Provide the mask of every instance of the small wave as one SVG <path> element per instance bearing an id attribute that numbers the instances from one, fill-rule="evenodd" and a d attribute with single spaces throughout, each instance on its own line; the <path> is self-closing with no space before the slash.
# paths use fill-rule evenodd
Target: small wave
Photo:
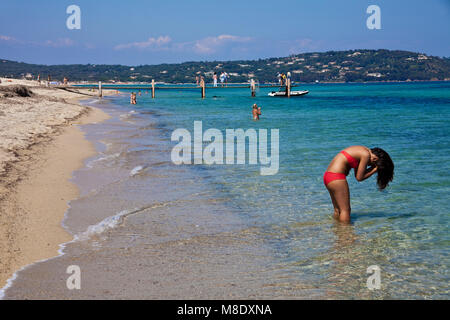
<path id="1" fill-rule="evenodd" d="M 112 229 L 121 224 L 124 217 L 130 215 L 143 211 L 147 209 L 162 207 L 167 205 L 167 203 L 157 203 L 155 204 L 146 206 L 138 208 L 125 210 L 121 211 L 115 215 L 106 218 L 100 222 L 94 225 L 89 226 L 86 231 L 83 232 L 74 236 L 74 238 L 71 242 L 81 241 L 88 240 L 92 235 L 100 234 L 110 229 Z"/>
<path id="2" fill-rule="evenodd" d="M 138 166 L 134 168 L 133 168 L 130 173 L 130 176 L 134 176 L 141 172 L 144 168 L 143 166 Z"/>
<path id="3" fill-rule="evenodd" d="M 85 165 L 89 168 L 93 168 L 93 167 L 95 163 L 107 160 L 113 159 L 119 157 L 121 153 L 115 153 L 113 154 L 104 156 L 90 161 Z"/>
<path id="4" fill-rule="evenodd" d="M 74 236 L 74 241 L 81 241 L 89 239 L 91 236 L 102 233 L 107 230 L 116 227 L 121 221 L 124 216 L 138 211 L 140 211 L 136 209 L 131 210 L 124 210 L 113 216 L 108 217 L 96 224 L 88 227 L 87 230 L 79 234 Z"/>
<path id="5" fill-rule="evenodd" d="M 130 112 L 123 114 L 122 114 L 118 117 L 122 120 L 128 119 L 129 118 L 133 116 L 133 115 L 138 113 L 137 111 L 133 110 L 130 111 Z"/>
<path id="6" fill-rule="evenodd" d="M 88 240 L 92 235 L 99 234 L 108 230 L 114 228 L 121 223 L 124 217 L 130 215 L 149 209 L 153 208 L 164 207 L 170 203 L 158 203 L 150 205 L 146 206 L 129 210 L 124 210 L 113 216 L 108 217 L 96 224 L 88 227 L 87 230 L 77 235 L 75 235 L 73 239 L 67 242 L 60 244 L 59 245 L 58 255 L 50 258 L 46 258 L 32 263 L 22 267 L 18 270 L 6 281 L 6 285 L 2 288 L 0 288 L 0 300 L 3 300 L 6 294 L 6 291 L 12 286 L 14 282 L 17 278 L 19 273 L 24 270 L 38 263 L 51 260 L 59 257 L 65 254 L 64 250 L 67 245 L 74 242 Z"/>

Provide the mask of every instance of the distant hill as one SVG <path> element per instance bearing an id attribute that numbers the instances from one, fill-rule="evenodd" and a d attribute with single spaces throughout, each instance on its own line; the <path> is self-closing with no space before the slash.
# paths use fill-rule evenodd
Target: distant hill
<path id="1" fill-rule="evenodd" d="M 251 78 L 256 78 L 260 83 L 276 82 L 276 76 L 278 72 L 291 72 L 293 80 L 297 82 L 313 82 L 317 81 L 336 82 L 389 81 L 424 80 L 450 80 L 450 58 L 443 58 L 405 51 L 377 50 L 348 50 L 298 54 L 287 57 L 254 60 L 199 62 L 187 62 L 176 64 L 167 64 L 134 66 L 112 65 L 38 65 L 4 60 L 0 60 L 0 76 L 19 78 L 29 76 L 36 78 L 39 73 L 44 81 L 50 74 L 53 80 L 61 80 L 67 76 L 70 81 L 139 82 L 149 82 L 153 79 L 158 82 L 175 83 L 190 83 L 195 82 L 195 75 L 204 75 L 207 81 L 211 83 L 213 73 L 225 71 L 230 75 L 230 82 L 246 82 Z"/>

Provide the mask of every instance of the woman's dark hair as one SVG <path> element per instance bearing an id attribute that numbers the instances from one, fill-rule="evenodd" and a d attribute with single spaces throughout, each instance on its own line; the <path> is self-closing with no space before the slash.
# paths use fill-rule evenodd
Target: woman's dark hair
<path id="1" fill-rule="evenodd" d="M 389 183 L 393 180 L 394 174 L 394 164 L 392 160 L 387 152 L 380 148 L 371 148 L 371 152 L 379 158 L 376 162 L 378 176 L 377 177 L 377 184 L 380 190 L 385 189 Z"/>

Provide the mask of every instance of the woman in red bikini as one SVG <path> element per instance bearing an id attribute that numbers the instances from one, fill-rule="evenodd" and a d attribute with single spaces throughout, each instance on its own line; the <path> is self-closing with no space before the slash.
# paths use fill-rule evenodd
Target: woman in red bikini
<path id="1" fill-rule="evenodd" d="M 394 165 L 388 153 L 379 148 L 370 149 L 363 146 L 352 146 L 345 149 L 336 155 L 329 165 L 324 175 L 324 183 L 329 192 L 334 208 L 334 218 L 342 222 L 350 222 L 350 214 L 351 210 L 350 203 L 350 196 L 348 184 L 346 178 L 352 168 L 354 169 L 355 177 L 358 181 L 363 181 L 377 173 L 377 183 L 380 190 L 384 189 L 393 180 L 394 170 Z"/>

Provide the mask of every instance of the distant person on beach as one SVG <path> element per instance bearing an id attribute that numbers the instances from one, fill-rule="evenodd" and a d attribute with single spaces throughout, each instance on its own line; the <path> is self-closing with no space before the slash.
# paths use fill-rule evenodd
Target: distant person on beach
<path id="1" fill-rule="evenodd" d="M 352 168 L 354 169 L 355 177 L 358 181 L 366 180 L 377 172 L 377 183 L 380 190 L 384 190 L 393 179 L 394 173 L 394 164 L 387 152 L 379 148 L 374 148 L 370 149 L 364 146 L 352 146 L 345 149 L 336 155 L 328 166 L 323 178 L 325 185 L 330 194 L 334 209 L 334 218 L 341 222 L 350 222 L 350 214 L 351 212 L 349 187 L 346 178 Z"/>
<path id="2" fill-rule="evenodd" d="M 195 77 L 196 81 L 196 85 L 199 86 L 199 77 L 197 76 Z"/>
<path id="3" fill-rule="evenodd" d="M 259 116 L 261 115 L 261 108 L 257 106 L 257 104 L 255 103 L 252 108 L 252 112 L 253 120 L 259 120 Z"/>

